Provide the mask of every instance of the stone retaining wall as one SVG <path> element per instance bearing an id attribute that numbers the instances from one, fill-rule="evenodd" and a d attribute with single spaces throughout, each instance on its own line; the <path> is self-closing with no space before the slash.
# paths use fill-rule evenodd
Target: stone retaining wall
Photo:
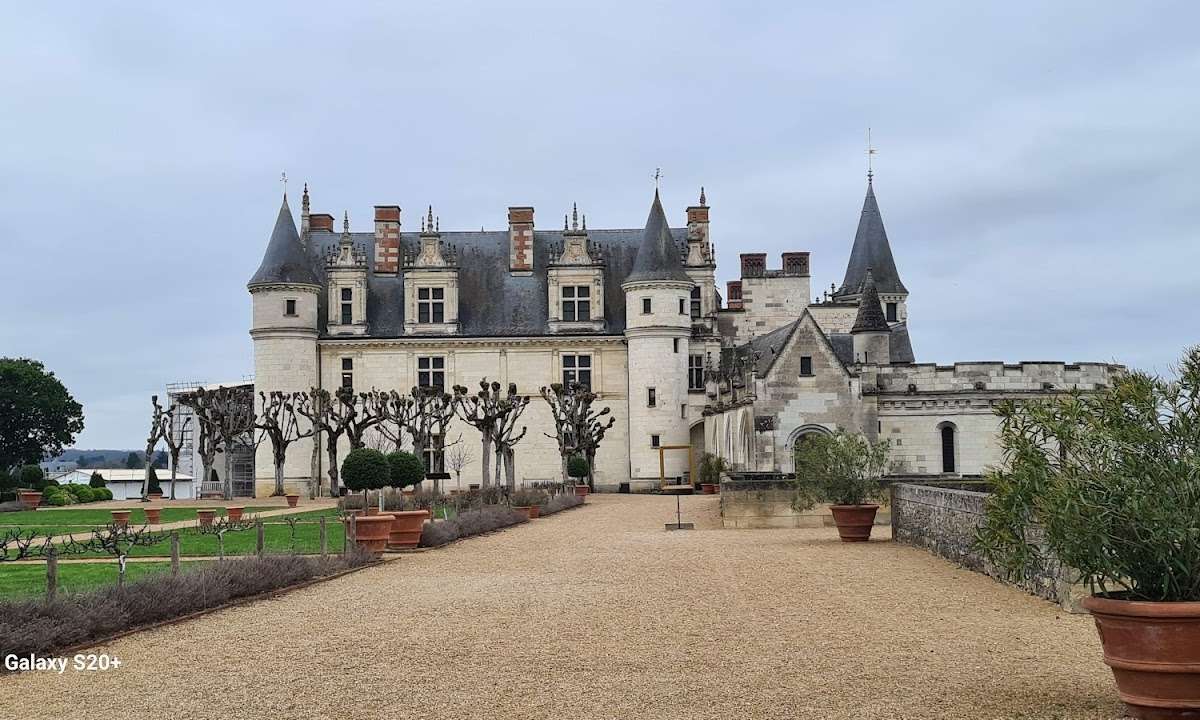
<path id="1" fill-rule="evenodd" d="M 796 511 L 792 506 L 794 491 L 793 482 L 790 476 L 780 475 L 758 474 L 741 477 L 722 477 L 720 503 L 723 528 L 744 529 L 833 527 L 833 520 L 827 505 L 818 505 L 807 511 Z M 887 507 L 881 507 L 876 517 L 875 524 L 885 525 L 890 522 Z"/>
<path id="2" fill-rule="evenodd" d="M 1015 585 L 1035 595 L 1058 603 L 1070 611 L 1077 611 L 1077 601 L 1087 594 L 1086 589 L 1071 582 L 1068 570 L 1055 561 L 1027 569 L 1023 577 L 1014 581 L 1007 578 L 1002 570 L 986 560 L 974 545 L 975 530 L 981 525 L 987 493 L 944 487 L 904 483 L 891 485 L 891 515 L 892 537 L 894 541 L 925 549 L 968 569 L 988 575 L 998 580 Z"/>

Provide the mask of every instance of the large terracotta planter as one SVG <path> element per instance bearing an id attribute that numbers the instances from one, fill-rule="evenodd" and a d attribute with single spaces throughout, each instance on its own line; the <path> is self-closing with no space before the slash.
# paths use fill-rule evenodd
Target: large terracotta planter
<path id="1" fill-rule="evenodd" d="M 38 491 L 19 491 L 19 498 L 28 510 L 36 510 L 41 501 L 42 493 Z"/>
<path id="2" fill-rule="evenodd" d="M 376 556 L 380 556 L 388 544 L 393 520 L 392 514 L 378 514 L 376 515 L 358 515 L 354 524 L 355 540 L 359 546 Z"/>
<path id="3" fill-rule="evenodd" d="M 165 495 L 160 491 L 156 492 L 150 492 L 147 496 L 149 500 L 154 501 L 161 501 Z"/>
<path id="4" fill-rule="evenodd" d="M 210 509 L 202 509 L 197 511 L 200 526 L 212 526 L 216 514 L 216 510 Z"/>
<path id="5" fill-rule="evenodd" d="M 113 510 L 111 513 L 114 524 L 120 527 L 127 527 L 131 513 L 131 510 Z"/>
<path id="6" fill-rule="evenodd" d="M 232 522 L 240 522 L 243 516 L 244 508 L 243 506 L 233 506 L 226 508 L 228 520 Z"/>
<path id="7" fill-rule="evenodd" d="M 1112 669 L 1120 698 L 1127 706 L 1131 716 L 1150 720 L 1200 718 L 1200 602 L 1155 602 L 1131 601 L 1092 596 L 1082 600 L 1082 606 L 1091 612 L 1102 641 L 1104 662 Z"/>
<path id="8" fill-rule="evenodd" d="M 298 494 L 288 494 L 285 496 L 287 501 L 288 507 L 292 508 L 296 508 L 298 506 L 299 496 Z"/>
<path id="9" fill-rule="evenodd" d="M 869 540 L 879 505 L 870 504 L 868 505 L 834 505 L 830 507 L 840 538 L 844 542 L 865 542 Z"/>
<path id="10" fill-rule="evenodd" d="M 541 507 L 537 505 L 533 505 L 531 506 L 512 506 L 511 509 L 525 513 L 527 519 L 534 519 L 540 516 Z"/>
<path id="11" fill-rule="evenodd" d="M 145 512 L 147 523 L 156 525 L 161 523 L 161 508 L 146 508 L 144 512 Z"/>
<path id="12" fill-rule="evenodd" d="M 576 496 L 587 496 L 590 492 L 590 487 L 586 484 L 576 484 L 574 487 Z"/>
<path id="13" fill-rule="evenodd" d="M 387 543 L 389 547 L 400 549 L 409 549 L 418 547 L 425 520 L 429 518 L 429 511 L 425 510 L 391 512 L 391 516 L 394 518 Z"/>
<path id="14" fill-rule="evenodd" d="M 717 494 L 718 490 L 718 485 L 714 483 L 701 483 L 702 494 Z"/>

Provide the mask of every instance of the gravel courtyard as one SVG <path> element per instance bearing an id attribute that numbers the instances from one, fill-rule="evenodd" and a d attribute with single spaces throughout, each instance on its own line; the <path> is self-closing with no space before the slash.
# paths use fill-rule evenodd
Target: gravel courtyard
<path id="1" fill-rule="evenodd" d="M 0 678 L 0 716 L 33 718 L 544 718 L 1115 718 L 1121 710 L 1090 617 L 1064 614 L 1057 607 L 921 552 L 885 542 L 838 544 L 834 530 L 727 531 L 718 529 L 716 497 L 683 497 L 685 519 L 697 522 L 697 532 L 664 533 L 675 512 L 674 497 L 602 495 L 589 497 L 587 506 L 502 532 L 419 554 L 282 596 L 117 641 L 104 648 L 125 662 L 120 669 L 101 673 L 25 674 Z"/>

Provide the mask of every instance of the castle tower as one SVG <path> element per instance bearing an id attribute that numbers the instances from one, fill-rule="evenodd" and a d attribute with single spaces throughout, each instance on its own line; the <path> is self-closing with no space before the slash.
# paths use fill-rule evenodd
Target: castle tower
<path id="1" fill-rule="evenodd" d="M 867 364 L 885 365 L 890 363 L 890 328 L 887 322 L 880 302 L 880 298 L 871 268 L 867 268 L 864 278 L 857 316 L 851 331 L 855 362 Z"/>
<path id="2" fill-rule="evenodd" d="M 254 344 L 256 392 L 305 391 L 318 384 L 318 300 L 321 287 L 313 262 L 303 247 L 285 196 L 261 264 L 247 285 L 253 304 L 251 336 Z M 304 439 L 289 446 L 284 479 L 290 492 L 306 489 L 311 475 L 311 439 Z M 255 496 L 268 494 L 273 490 L 274 472 L 269 443 L 265 443 L 257 449 L 255 464 Z"/>
<path id="3" fill-rule="evenodd" d="M 632 270 L 622 285 L 625 296 L 628 363 L 629 451 L 631 478 L 636 481 L 656 481 L 660 471 L 658 446 L 687 446 L 689 441 L 687 377 L 691 323 L 689 305 L 694 282 L 685 270 L 678 245 L 672 235 L 656 189 L 653 202 Z M 689 468 L 687 450 L 668 450 L 663 453 L 663 472 L 668 479 L 680 476 Z"/>
<path id="4" fill-rule="evenodd" d="M 853 302 L 860 300 L 867 271 L 871 270 L 884 312 L 885 319 L 889 322 L 907 322 L 906 300 L 909 294 L 898 274 L 873 188 L 873 179 L 869 173 L 867 190 L 853 246 L 842 285 L 835 293 L 835 299 Z"/>

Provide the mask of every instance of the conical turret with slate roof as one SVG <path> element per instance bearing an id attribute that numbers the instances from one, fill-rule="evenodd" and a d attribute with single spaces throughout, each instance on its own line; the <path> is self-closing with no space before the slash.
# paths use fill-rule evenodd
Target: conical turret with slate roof
<path id="1" fill-rule="evenodd" d="M 248 287 L 272 284 L 294 284 L 319 286 L 320 282 L 313 268 L 312 263 L 301 242 L 285 195 L 273 230 L 261 263 L 257 271 L 248 283 Z"/>
<path id="2" fill-rule="evenodd" d="M 862 292 L 859 306 L 855 322 L 850 333 L 871 332 L 890 332 L 890 328 L 886 320 L 881 304 L 877 287 L 874 280 L 872 268 L 867 268 L 862 287 Z"/>
<path id="3" fill-rule="evenodd" d="M 837 292 L 838 296 L 855 295 L 861 292 L 868 269 L 872 271 L 878 292 L 890 295 L 907 295 L 908 291 L 900 280 L 875 195 L 870 178 L 853 246 L 842 285 Z"/>
<path id="4" fill-rule="evenodd" d="M 661 203 L 658 191 L 656 190 L 641 242 L 631 271 L 624 282 L 629 283 L 651 281 L 675 281 L 691 283 L 691 279 L 684 270 L 683 263 L 678 246 L 672 236 Z"/>

